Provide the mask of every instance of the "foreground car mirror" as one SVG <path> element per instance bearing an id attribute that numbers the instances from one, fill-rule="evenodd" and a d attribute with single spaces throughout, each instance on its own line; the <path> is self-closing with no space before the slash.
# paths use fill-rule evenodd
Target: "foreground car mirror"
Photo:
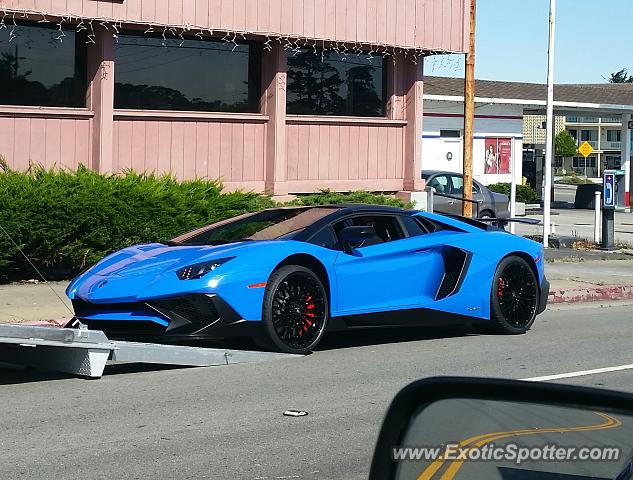
<path id="1" fill-rule="evenodd" d="M 404 388 L 395 398 L 389 408 L 378 438 L 369 478 L 373 480 L 398 479 L 476 479 L 529 480 L 536 479 L 567 480 L 612 479 L 623 480 L 633 478 L 633 394 L 562 385 L 504 380 L 447 377 L 420 380 Z"/>

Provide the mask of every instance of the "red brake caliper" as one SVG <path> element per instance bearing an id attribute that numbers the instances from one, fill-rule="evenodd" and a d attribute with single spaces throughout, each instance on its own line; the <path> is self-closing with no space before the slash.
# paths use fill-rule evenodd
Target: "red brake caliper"
<path id="1" fill-rule="evenodd" d="M 498 283 L 498 297 L 502 297 L 503 295 L 503 290 L 505 286 L 505 284 L 502 278 L 499 278 Z"/>
<path id="2" fill-rule="evenodd" d="M 314 302 L 311 295 L 306 296 L 306 309 L 304 317 L 303 327 L 303 331 L 307 331 L 309 326 L 310 328 L 314 322 L 315 312 L 314 314 L 315 306 Z"/>

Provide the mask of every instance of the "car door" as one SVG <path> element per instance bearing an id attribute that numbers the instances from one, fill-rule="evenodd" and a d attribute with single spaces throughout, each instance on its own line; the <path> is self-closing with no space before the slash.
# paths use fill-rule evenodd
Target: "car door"
<path id="1" fill-rule="evenodd" d="M 447 174 L 438 174 L 427 180 L 427 186 L 431 187 L 435 189 L 433 200 L 433 208 L 435 212 L 443 214 L 450 214 L 461 215 L 461 201 L 456 201 L 452 194 L 452 187 L 451 176 Z"/>
<path id="2" fill-rule="evenodd" d="M 335 273 L 337 277 L 337 298 L 338 312 L 332 313 L 341 316 L 358 315 L 366 313 L 381 312 L 425 305 L 433 298 L 441 278 L 443 265 L 440 251 L 434 246 L 431 238 L 435 233 L 424 232 L 419 226 L 420 235 L 412 235 L 404 223 L 409 221 L 398 215 L 369 215 L 363 214 L 340 221 L 333 226 L 336 234 L 345 226 L 359 226 L 376 225 L 378 236 L 383 240 L 359 247 L 347 253 L 343 251 L 339 254 L 335 262 Z"/>

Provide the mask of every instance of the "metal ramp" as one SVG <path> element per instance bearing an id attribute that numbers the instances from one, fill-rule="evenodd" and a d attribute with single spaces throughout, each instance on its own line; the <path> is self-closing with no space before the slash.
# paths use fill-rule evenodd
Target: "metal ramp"
<path id="1" fill-rule="evenodd" d="M 74 329 L 13 325 L 0 325 L 0 362 L 71 374 L 89 378 L 100 378 L 108 361 L 113 362 L 140 363 L 204 367 L 268 361 L 277 359 L 296 358 L 302 355 L 267 352 L 142 343 L 109 340 L 103 332 L 79 328 Z"/>

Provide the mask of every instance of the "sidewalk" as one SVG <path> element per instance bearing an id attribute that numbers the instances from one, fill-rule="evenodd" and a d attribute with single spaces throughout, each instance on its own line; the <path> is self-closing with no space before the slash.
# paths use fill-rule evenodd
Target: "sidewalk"
<path id="1" fill-rule="evenodd" d="M 594 210 L 558 209 L 554 208 L 552 211 L 551 221 L 555 223 L 555 231 L 556 235 L 569 237 L 576 237 L 580 239 L 593 240 L 594 236 Z M 614 214 L 615 219 L 614 232 L 615 242 L 633 246 L 633 213 L 619 212 L 619 211 Z M 516 224 L 516 234 L 524 236 L 535 236 L 542 235 L 543 228 L 542 224 L 536 225 Z M 543 221 L 543 216 L 540 212 L 539 214 L 532 214 L 525 217 Z"/>
<path id="2" fill-rule="evenodd" d="M 549 304 L 572 303 L 598 301 L 633 300 L 633 256 L 608 253 L 550 249 L 546 254 L 546 275 L 551 284 L 549 300 Z M 66 282 L 50 282 L 52 283 L 0 285 L 0 323 L 15 323 L 38 322 L 54 325 L 64 323 L 72 317 L 70 304 L 65 295 Z M 51 287 L 62 298 L 63 302 L 52 292 Z"/>
<path id="3" fill-rule="evenodd" d="M 549 300 L 550 304 L 587 302 L 596 301 L 633 300 L 633 256 L 631 259 L 609 260 L 592 259 L 579 261 L 547 263 L 545 269 L 546 275 L 551 284 Z"/>

